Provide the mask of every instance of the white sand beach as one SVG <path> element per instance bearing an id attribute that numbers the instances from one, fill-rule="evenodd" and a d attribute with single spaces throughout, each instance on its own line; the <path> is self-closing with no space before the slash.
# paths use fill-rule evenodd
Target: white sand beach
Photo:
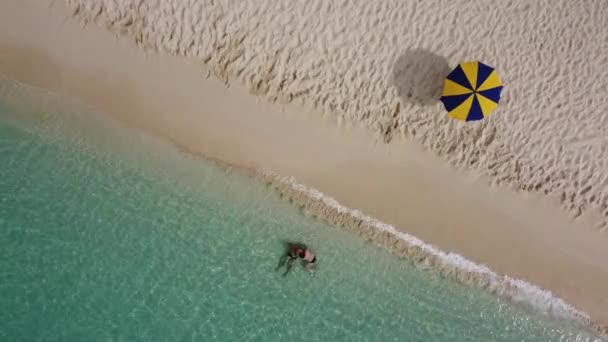
<path id="1" fill-rule="evenodd" d="M 329 3 L 318 1 L 188 1 L 145 2 L 122 0 L 56 1 L 6 0 L 0 3 L 0 73 L 17 80 L 74 97 L 124 122 L 171 141 L 192 152 L 248 169 L 270 170 L 317 189 L 348 207 L 357 209 L 448 252 L 455 252 L 496 272 L 536 284 L 591 316 L 596 323 L 608 322 L 608 234 L 608 122 L 606 118 L 608 82 L 608 30 L 608 2 L 588 1 L 583 5 L 569 2 L 471 1 L 341 1 Z M 499 108 L 486 120 L 466 124 L 449 119 L 438 100 L 442 79 L 458 62 L 478 59 L 497 68 L 505 87 Z"/>

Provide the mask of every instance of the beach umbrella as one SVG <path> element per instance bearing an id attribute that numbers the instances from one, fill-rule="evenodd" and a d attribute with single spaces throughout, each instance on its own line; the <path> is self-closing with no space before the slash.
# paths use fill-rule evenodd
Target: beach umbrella
<path id="1" fill-rule="evenodd" d="M 450 117 L 456 119 L 464 121 L 473 121 L 480 120 L 488 116 L 497 106 L 500 99 L 500 94 L 503 87 L 498 75 L 495 69 L 478 61 L 460 63 L 445 79 L 441 100 Z"/>

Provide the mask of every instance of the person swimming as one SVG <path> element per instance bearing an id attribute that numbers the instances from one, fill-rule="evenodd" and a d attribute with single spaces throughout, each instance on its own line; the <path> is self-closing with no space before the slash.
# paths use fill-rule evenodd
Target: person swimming
<path id="1" fill-rule="evenodd" d="M 283 265 L 287 264 L 286 270 L 282 276 L 286 276 L 291 269 L 294 261 L 299 258 L 303 260 L 302 261 L 306 270 L 312 273 L 313 272 L 312 267 L 316 265 L 317 259 L 316 255 L 305 244 L 301 243 L 294 243 L 288 242 L 286 248 L 287 246 L 285 253 L 281 257 L 278 265 L 276 270 L 279 270 Z"/>

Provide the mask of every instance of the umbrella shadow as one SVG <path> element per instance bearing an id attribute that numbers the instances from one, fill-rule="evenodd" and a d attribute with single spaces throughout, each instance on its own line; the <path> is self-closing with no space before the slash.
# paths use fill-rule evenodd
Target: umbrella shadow
<path id="1" fill-rule="evenodd" d="M 422 49 L 413 49 L 405 52 L 397 59 L 393 66 L 392 78 L 391 83 L 395 86 L 402 101 L 422 105 L 431 105 L 437 103 L 440 98 L 444 80 L 451 70 L 448 63 L 447 59 L 429 51 Z"/>

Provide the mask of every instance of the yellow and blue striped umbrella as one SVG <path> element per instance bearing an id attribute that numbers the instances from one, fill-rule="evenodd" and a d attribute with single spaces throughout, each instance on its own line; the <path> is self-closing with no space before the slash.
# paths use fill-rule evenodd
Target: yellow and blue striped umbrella
<path id="1" fill-rule="evenodd" d="M 450 117 L 464 121 L 473 121 L 480 120 L 488 116 L 497 106 L 500 99 L 500 94 L 503 87 L 498 75 L 494 68 L 477 61 L 459 64 L 445 79 L 441 99 Z"/>

